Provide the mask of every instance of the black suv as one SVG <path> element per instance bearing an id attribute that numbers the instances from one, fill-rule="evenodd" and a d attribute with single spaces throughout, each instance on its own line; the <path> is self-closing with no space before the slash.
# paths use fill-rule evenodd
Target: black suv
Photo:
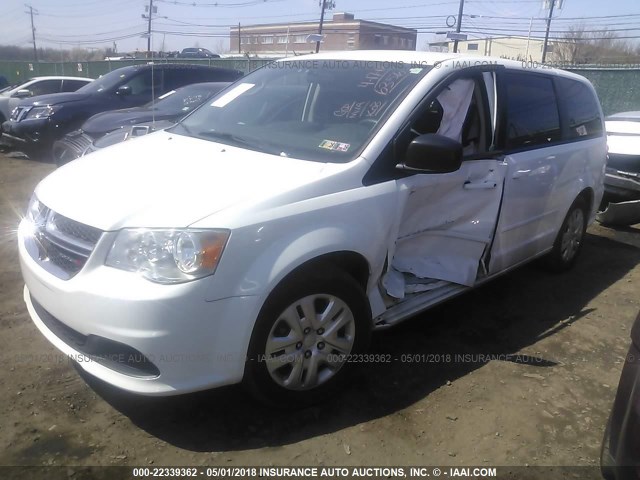
<path id="1" fill-rule="evenodd" d="M 220 55 L 213 53 L 207 49 L 203 48 L 185 48 L 178 54 L 178 58 L 220 58 Z"/>
<path id="2" fill-rule="evenodd" d="M 146 64 L 124 67 L 113 71 L 72 93 L 62 93 L 39 96 L 23 101 L 13 111 L 10 119 L 2 124 L 2 140 L 29 155 L 49 156 L 52 144 L 67 133 L 79 128 L 88 117 L 105 111 L 140 106 L 169 91 L 188 84 L 203 82 L 233 82 L 244 74 L 236 70 L 196 65 L 164 64 Z"/>

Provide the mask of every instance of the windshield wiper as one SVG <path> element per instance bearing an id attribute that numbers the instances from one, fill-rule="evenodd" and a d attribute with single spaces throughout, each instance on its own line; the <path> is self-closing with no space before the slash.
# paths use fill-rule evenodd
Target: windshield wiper
<path id="1" fill-rule="evenodd" d="M 234 146 L 243 147 L 248 149 L 281 156 L 286 154 L 279 149 L 266 147 L 266 142 L 257 140 L 250 139 L 226 132 L 221 132 L 211 130 L 213 131 L 204 131 L 199 133 L 199 136 L 212 138 L 221 140 L 225 143 L 228 142 Z"/>

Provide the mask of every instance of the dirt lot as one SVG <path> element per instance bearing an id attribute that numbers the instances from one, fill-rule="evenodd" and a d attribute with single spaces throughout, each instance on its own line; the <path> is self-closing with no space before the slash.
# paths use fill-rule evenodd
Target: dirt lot
<path id="1" fill-rule="evenodd" d="M 255 403 L 238 387 L 165 399 L 149 399 L 122 394 L 79 372 L 44 339 L 29 319 L 22 298 L 22 281 L 17 262 L 15 229 L 35 184 L 53 169 L 52 165 L 0 155 L 0 347 L 3 368 L 0 372 L 0 465 L 526 465 L 594 465 L 598 462 L 600 442 L 628 345 L 629 331 L 640 304 L 637 285 L 640 280 L 640 227 L 619 231 L 591 226 L 580 263 L 568 274 L 552 275 L 530 265 L 389 331 L 374 335 L 373 352 L 393 354 L 394 363 L 363 365 L 346 392 L 323 405 L 299 411 L 274 411 Z M 425 361 L 401 362 L 405 353 L 425 354 Z"/>

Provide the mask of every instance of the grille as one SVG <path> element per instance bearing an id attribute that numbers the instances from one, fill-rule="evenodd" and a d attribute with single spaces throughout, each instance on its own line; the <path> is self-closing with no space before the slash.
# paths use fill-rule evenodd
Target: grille
<path id="1" fill-rule="evenodd" d="M 96 228 L 86 225 L 80 223 L 63 216 L 59 214 L 55 214 L 55 223 L 57 230 L 65 234 L 83 241 L 90 244 L 95 245 L 99 239 L 102 233 L 102 231 Z"/>
<path id="2" fill-rule="evenodd" d="M 50 264 L 56 266 L 59 270 L 48 269 L 52 273 L 65 280 L 70 279 L 82 269 L 93 250 L 101 235 L 102 231 L 93 227 L 74 221 L 51 210 L 42 213 L 47 220 L 35 228 L 34 239 L 38 250 L 31 256 L 42 265 Z M 60 270 L 64 273 L 60 275 Z"/>

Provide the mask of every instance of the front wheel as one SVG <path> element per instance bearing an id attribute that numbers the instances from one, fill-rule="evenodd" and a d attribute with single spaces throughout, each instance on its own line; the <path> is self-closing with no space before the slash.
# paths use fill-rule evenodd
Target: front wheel
<path id="1" fill-rule="evenodd" d="M 587 209 L 586 202 L 581 198 L 577 198 L 572 205 L 568 212 L 557 236 L 552 250 L 546 257 L 546 266 L 553 271 L 560 272 L 569 270 L 574 264 L 581 250 L 583 244 L 587 226 Z"/>
<path id="2" fill-rule="evenodd" d="M 307 271 L 296 274 L 279 286 L 267 300 L 257 320 L 251 340 L 245 370 L 244 383 L 258 398 L 272 405 L 284 407 L 310 404 L 321 400 L 334 391 L 348 375 L 351 368 L 353 355 L 364 351 L 368 345 L 370 334 L 371 315 L 366 297 L 358 283 L 349 275 L 333 267 L 325 268 L 320 267 L 317 271 Z"/>

